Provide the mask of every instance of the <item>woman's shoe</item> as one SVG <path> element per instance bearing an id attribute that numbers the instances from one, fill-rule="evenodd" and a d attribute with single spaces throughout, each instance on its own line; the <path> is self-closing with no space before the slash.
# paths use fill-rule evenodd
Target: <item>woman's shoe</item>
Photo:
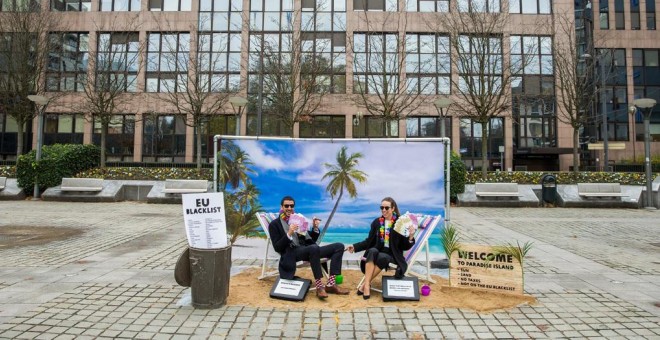
<path id="1" fill-rule="evenodd" d="M 363 299 L 366 300 L 368 300 L 370 297 L 370 295 L 363 295 Z"/>
<path id="2" fill-rule="evenodd" d="M 358 296 L 362 296 L 364 293 L 358 289 L 357 290 L 357 294 Z"/>

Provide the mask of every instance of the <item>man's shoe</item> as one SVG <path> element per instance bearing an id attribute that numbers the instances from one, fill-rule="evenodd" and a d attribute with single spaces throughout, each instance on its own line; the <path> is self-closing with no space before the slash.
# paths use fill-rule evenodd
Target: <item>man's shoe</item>
<path id="1" fill-rule="evenodd" d="M 321 288 L 317 288 L 316 290 L 316 294 L 319 299 L 325 299 L 329 296 L 328 295 L 325 289 Z"/>
<path id="2" fill-rule="evenodd" d="M 332 286 L 326 286 L 325 289 L 326 292 L 331 294 L 344 295 L 348 295 L 349 293 L 350 292 L 346 289 L 343 289 L 337 286 L 338 285 L 334 285 Z"/>

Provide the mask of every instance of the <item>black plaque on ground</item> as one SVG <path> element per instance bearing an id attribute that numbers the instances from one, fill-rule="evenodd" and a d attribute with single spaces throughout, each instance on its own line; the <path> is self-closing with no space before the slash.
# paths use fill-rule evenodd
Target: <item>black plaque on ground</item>
<path id="1" fill-rule="evenodd" d="M 290 280 L 282 279 L 278 277 L 272 287 L 270 293 L 270 297 L 273 298 L 286 300 L 293 301 L 303 301 L 311 285 L 311 281 L 306 279 L 301 279 L 295 278 Z"/>
<path id="2" fill-rule="evenodd" d="M 383 301 L 420 301 L 420 296 L 418 280 L 416 277 L 406 277 L 398 279 L 392 276 L 383 276 L 382 281 L 382 291 Z"/>

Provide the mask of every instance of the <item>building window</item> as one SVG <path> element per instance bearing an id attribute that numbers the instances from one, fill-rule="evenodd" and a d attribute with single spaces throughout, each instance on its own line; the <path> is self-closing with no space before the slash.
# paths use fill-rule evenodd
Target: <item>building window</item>
<path id="1" fill-rule="evenodd" d="M 4 159 L 10 158 L 14 158 L 16 154 L 17 150 L 17 144 L 18 126 L 15 119 L 7 114 L 3 112 L 3 108 L 0 103 L 0 157 Z"/>
<path id="2" fill-rule="evenodd" d="M 641 28 L 640 17 L 640 13 L 639 0 L 631 0 L 630 5 L 631 27 L 632 30 L 640 30 Z M 646 0 L 649 1 L 655 1 L 653 0 Z"/>
<path id="3" fill-rule="evenodd" d="M 469 35 L 460 35 L 457 47 L 459 49 L 458 54 L 459 92 L 469 94 L 478 94 L 482 91 L 482 87 L 497 89 L 501 87 L 502 77 L 502 58 L 503 54 L 501 37 L 497 36 Z"/>
<path id="4" fill-rule="evenodd" d="M 313 81 L 319 93 L 346 93 L 346 33 L 305 32 L 301 34 L 301 49 L 302 55 L 301 76 L 304 81 Z M 311 72 L 305 75 L 305 70 L 309 70 Z M 317 79 L 306 79 L 310 77 L 314 77 Z"/>
<path id="5" fill-rule="evenodd" d="M 551 0 L 509 0 L 509 13 L 521 14 L 548 14 L 552 13 L 551 3 L 552 4 Z"/>
<path id="6" fill-rule="evenodd" d="M 359 124 L 353 128 L 353 138 L 387 138 L 385 137 L 395 138 L 399 136 L 398 121 L 385 121 L 383 117 L 371 116 L 364 116 L 359 122 Z"/>
<path id="7" fill-rule="evenodd" d="M 91 11 L 91 0 L 51 0 L 51 10 L 53 11 L 66 12 L 64 11 L 83 12 L 87 12 Z"/>
<path id="8" fill-rule="evenodd" d="M 308 0 L 302 1 L 301 28 L 302 31 L 341 32 L 346 32 L 346 0 Z"/>
<path id="9" fill-rule="evenodd" d="M 152 11 L 191 11 L 191 0 L 149 0 L 149 10 Z"/>
<path id="10" fill-rule="evenodd" d="M 278 115 L 273 114 L 269 114 L 266 110 L 262 113 L 261 126 L 261 136 L 290 136 L 290 130 L 281 120 Z M 259 135 L 257 134 L 258 122 L 258 113 L 247 113 L 247 135 L 254 136 Z"/>
<path id="11" fill-rule="evenodd" d="M 149 40 L 147 54 L 147 63 L 146 86 L 147 92 L 185 92 L 187 87 L 190 38 L 190 33 L 149 33 Z"/>
<path id="12" fill-rule="evenodd" d="M 100 9 L 102 11 L 131 11 L 140 12 L 140 6 L 141 0 L 101 0 L 101 4 Z"/>
<path id="13" fill-rule="evenodd" d="M 511 68 L 513 74 L 522 74 L 526 75 L 533 74 L 537 75 L 541 74 L 546 75 L 550 75 L 554 74 L 553 65 L 552 38 L 548 36 L 521 36 L 513 35 L 510 37 L 511 49 Z"/>
<path id="14" fill-rule="evenodd" d="M 82 91 L 86 82 L 89 57 L 89 33 L 50 33 L 50 50 L 48 62 L 47 81 L 47 85 L 48 91 Z"/>
<path id="15" fill-rule="evenodd" d="M 346 116 L 342 115 L 315 115 L 311 121 L 307 122 L 301 122 L 300 127 L 299 134 L 301 138 L 345 138 L 345 130 Z"/>
<path id="16" fill-rule="evenodd" d="M 135 115 L 131 114 L 124 114 L 122 115 L 114 115 L 109 122 L 108 129 L 106 136 L 106 161 L 133 161 L 135 129 Z M 93 124 L 93 144 L 100 146 L 101 142 L 102 125 L 100 121 L 95 119 Z"/>
<path id="17" fill-rule="evenodd" d="M 234 91 L 240 87 L 241 54 L 242 41 L 241 37 L 242 23 L 242 0 L 221 1 L 201 0 L 200 5 L 199 25 L 200 31 L 198 39 L 198 47 L 199 69 L 201 75 L 199 79 L 199 86 L 206 91 L 215 92 L 221 92 Z"/>
<path id="18" fill-rule="evenodd" d="M 500 0 L 458 0 L 457 2 L 458 12 L 475 12 L 500 13 Z"/>
<path id="19" fill-rule="evenodd" d="M 406 10 L 409 12 L 449 12 L 449 0 L 406 0 Z"/>
<path id="20" fill-rule="evenodd" d="M 514 144 L 519 148 L 539 148 L 556 147 L 556 115 L 555 110 L 554 97 L 550 96 L 514 96 L 512 109 L 517 128 L 514 125 Z"/>
<path id="21" fill-rule="evenodd" d="M 605 91 L 604 96 L 607 118 L 607 122 L 608 140 L 624 141 L 628 139 L 628 127 L 629 117 L 626 90 L 627 86 L 625 49 L 615 49 L 613 50 L 596 50 L 597 55 L 601 55 L 602 65 L 606 68 L 605 73 Z M 596 116 L 597 131 L 599 140 L 603 140 L 602 131 L 602 105 L 603 95 L 599 94 L 597 101 Z M 601 71 L 599 67 L 597 77 L 598 75 L 597 84 L 601 83 L 600 77 Z"/>
<path id="22" fill-rule="evenodd" d="M 467 162 L 469 160 L 473 164 L 475 160 L 481 159 L 483 151 L 481 143 L 483 138 L 482 131 L 482 124 L 466 118 L 459 119 L 460 127 L 460 151 L 462 159 Z M 500 159 L 499 146 L 504 145 L 504 118 L 491 118 L 490 123 L 487 129 L 488 139 L 487 145 L 488 151 L 487 158 L 492 159 Z M 470 167 L 474 170 L 474 165 Z"/>
<path id="23" fill-rule="evenodd" d="M 142 162 L 185 162 L 185 150 L 186 132 L 185 117 L 180 115 L 145 115 L 143 119 L 143 153 Z"/>
<path id="24" fill-rule="evenodd" d="M 646 3 L 646 14 L 647 30 L 656 30 L 656 23 L 655 4 L 655 0 L 647 0 Z"/>
<path id="25" fill-rule="evenodd" d="M 406 33 L 406 69 L 407 89 L 409 93 L 436 94 L 450 94 L 451 59 L 450 54 L 450 44 L 448 36 L 440 36 L 428 34 L 420 34 Z"/>
<path id="26" fill-rule="evenodd" d="M 250 30 L 257 31 L 292 31 L 294 19 L 293 10 L 294 12 L 293 0 L 250 0 Z"/>
<path id="27" fill-rule="evenodd" d="M 84 122 L 84 117 L 80 114 L 58 114 L 50 113 L 44 115 L 44 122 L 43 141 L 44 145 L 61 144 L 83 144 Z"/>
<path id="28" fill-rule="evenodd" d="M 447 137 L 451 138 L 452 134 L 452 129 L 451 127 L 452 117 L 439 117 L 417 116 L 408 116 L 406 119 L 406 137 L 414 138 L 419 137 L 419 138 L 432 137 Z M 444 133 L 442 132 L 444 127 Z"/>
<path id="29" fill-rule="evenodd" d="M 609 0 L 600 0 L 599 3 L 599 13 L 600 29 L 604 30 L 609 29 L 609 3 L 608 5 Z"/>
<path id="30" fill-rule="evenodd" d="M 40 2 L 36 0 L 2 0 L 0 3 L 0 12 L 38 12 L 40 9 Z"/>
<path id="31" fill-rule="evenodd" d="M 220 114 L 216 115 L 209 115 L 204 117 L 201 128 L 202 134 L 202 161 L 207 163 L 212 162 L 214 156 L 213 151 L 213 139 L 215 135 L 236 135 L 236 115 Z M 196 143 L 197 139 L 195 137 L 194 142 L 194 150 L 196 150 Z M 196 161 L 196 152 L 194 158 Z"/>
<path id="32" fill-rule="evenodd" d="M 394 12 L 398 11 L 398 0 L 353 0 L 353 7 L 354 11 L 383 11 Z"/>
<path id="33" fill-rule="evenodd" d="M 353 93 L 379 94 L 386 93 L 397 93 L 399 81 L 398 44 L 398 37 L 396 33 L 383 33 L 376 32 L 372 33 L 355 33 L 353 42 L 354 44 L 354 82 Z"/>
<path id="34" fill-rule="evenodd" d="M 99 89 L 108 89 L 130 92 L 137 92 L 137 78 L 140 62 L 140 49 L 139 34 L 136 32 L 113 32 L 111 33 L 99 33 L 98 38 L 98 53 L 95 61 L 96 65 L 96 84 Z"/>
<path id="35" fill-rule="evenodd" d="M 645 98 L 653 98 L 660 104 L 660 63 L 659 61 L 660 49 L 633 49 L 633 66 L 634 94 L 634 99 Z M 660 105 L 655 105 L 653 109 L 650 120 L 650 133 L 652 141 L 660 141 Z M 636 126 L 635 130 L 638 141 L 644 141 L 644 136 L 643 117 L 640 111 L 636 113 L 635 120 Z"/>
<path id="36" fill-rule="evenodd" d="M 624 30 L 625 28 L 625 23 L 624 4 L 624 0 L 614 0 L 615 2 L 615 29 L 618 30 Z"/>

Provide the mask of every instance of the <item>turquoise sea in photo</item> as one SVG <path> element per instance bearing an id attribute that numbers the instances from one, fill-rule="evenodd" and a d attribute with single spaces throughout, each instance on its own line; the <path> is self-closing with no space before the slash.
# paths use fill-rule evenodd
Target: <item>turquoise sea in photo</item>
<path id="1" fill-rule="evenodd" d="M 351 244 L 362 241 L 367 235 L 367 233 L 357 232 L 327 232 L 323 239 L 322 243 L 331 243 L 338 242 L 342 243 L 346 245 Z M 429 237 L 430 253 L 444 254 L 444 250 L 441 243 L 440 234 L 435 232 Z"/>

